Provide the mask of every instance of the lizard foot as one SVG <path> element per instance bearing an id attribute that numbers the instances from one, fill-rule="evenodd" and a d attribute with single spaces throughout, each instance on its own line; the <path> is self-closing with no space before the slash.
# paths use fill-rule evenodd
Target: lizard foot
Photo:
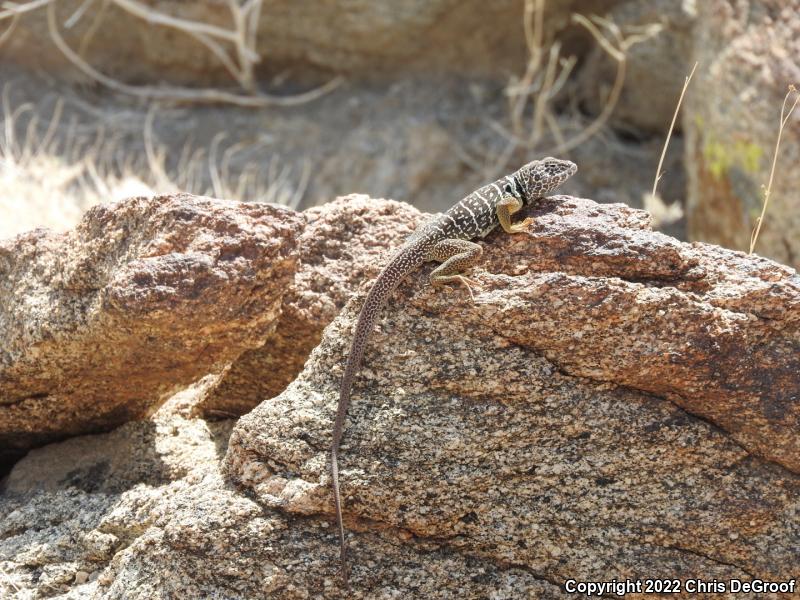
<path id="1" fill-rule="evenodd" d="M 527 231 L 529 227 L 534 221 L 534 218 L 529 217 L 518 223 L 514 224 L 509 227 L 509 233 L 519 233 Z"/>
<path id="2" fill-rule="evenodd" d="M 480 290 L 480 286 L 477 282 L 462 275 L 451 275 L 449 276 L 441 276 L 434 278 L 432 278 L 431 283 L 435 285 L 440 285 L 454 281 L 459 283 L 466 287 L 472 301 L 475 302 L 474 294 L 470 285 L 471 284 Z"/>

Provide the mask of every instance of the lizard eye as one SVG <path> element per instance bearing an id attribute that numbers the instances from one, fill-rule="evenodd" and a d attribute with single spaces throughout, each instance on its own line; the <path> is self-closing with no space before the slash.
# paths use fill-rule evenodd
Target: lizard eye
<path id="1" fill-rule="evenodd" d="M 514 193 L 510 184 L 506 184 L 504 187 L 504 192 L 508 193 L 509 194 Z"/>

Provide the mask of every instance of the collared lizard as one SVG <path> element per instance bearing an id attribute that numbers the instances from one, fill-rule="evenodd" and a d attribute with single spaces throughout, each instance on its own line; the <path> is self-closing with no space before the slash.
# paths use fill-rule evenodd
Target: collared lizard
<path id="1" fill-rule="evenodd" d="M 465 285 L 472 297 L 470 282 L 462 273 L 479 262 L 482 252 L 482 246 L 469 240 L 484 237 L 499 224 L 507 233 L 518 233 L 524 231 L 533 219 L 529 218 L 513 225 L 510 217 L 526 205 L 552 191 L 577 171 L 577 166 L 569 161 L 548 157 L 526 164 L 514 173 L 476 190 L 445 212 L 424 223 L 408 238 L 383 269 L 371 287 L 358 317 L 341 383 L 331 449 L 331 474 L 334 500 L 340 538 L 340 552 L 343 580 L 347 582 L 346 542 L 339 486 L 338 454 L 353 381 L 361 364 L 367 340 L 383 305 L 405 277 L 429 260 L 442 263 L 429 275 L 433 285 L 455 282 Z"/>

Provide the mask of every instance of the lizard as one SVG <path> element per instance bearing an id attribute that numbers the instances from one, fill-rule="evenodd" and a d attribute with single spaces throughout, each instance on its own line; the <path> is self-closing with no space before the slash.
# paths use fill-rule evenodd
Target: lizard
<path id="1" fill-rule="evenodd" d="M 340 557 L 342 580 L 348 584 L 347 549 L 339 484 L 338 454 L 353 383 L 361 364 L 369 335 L 384 304 L 405 277 L 422 266 L 423 262 L 434 261 L 442 263 L 429 274 L 432 286 L 455 282 L 466 286 L 471 296 L 470 280 L 463 275 L 466 270 L 478 263 L 482 254 L 482 246 L 470 240 L 484 237 L 499 225 L 509 234 L 524 232 L 532 222 L 531 217 L 512 224 L 512 214 L 554 190 L 577 171 L 577 166 L 571 161 L 548 157 L 527 163 L 515 172 L 474 191 L 445 212 L 437 215 L 423 224 L 411 234 L 383 268 L 369 290 L 358 317 L 340 385 L 338 406 L 333 428 L 330 469 L 334 502 L 340 541 Z"/>

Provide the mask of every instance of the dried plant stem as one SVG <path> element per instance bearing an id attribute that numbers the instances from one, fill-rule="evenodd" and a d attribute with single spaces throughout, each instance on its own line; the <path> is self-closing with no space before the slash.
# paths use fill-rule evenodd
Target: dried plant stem
<path id="1" fill-rule="evenodd" d="M 552 130 L 556 121 L 552 117 L 551 101 L 564 85 L 576 62 L 574 58 L 565 59 L 560 56 L 560 44 L 550 40 L 544 21 L 545 0 L 525 0 L 523 18 L 523 29 L 528 55 L 525 71 L 520 78 L 512 77 L 506 90 L 509 101 L 509 109 L 511 132 L 507 132 L 499 125 L 495 128 L 499 130 L 507 142 L 504 148 L 493 155 L 494 160 L 485 161 L 484 176 L 490 179 L 505 169 L 518 147 L 533 148 L 540 142 L 545 124 Z M 526 121 L 525 114 L 534 96 L 533 111 L 529 127 Z M 553 134 L 560 139 L 560 131 Z M 489 121 L 490 126 L 498 125 Z"/>
<path id="2" fill-rule="evenodd" d="M 662 150 L 658 164 L 652 190 L 651 195 L 654 196 L 656 195 L 657 186 L 659 181 L 662 176 L 662 168 L 668 146 L 686 90 L 698 65 L 696 61 L 690 73 L 686 78 L 674 112 L 670 126 Z"/>
<path id="3" fill-rule="evenodd" d="M 83 16 L 93 2 L 95 0 L 85 0 L 65 22 L 64 20 L 64 27 L 68 29 L 74 26 Z"/>
<path id="4" fill-rule="evenodd" d="M 33 11 L 46 5 L 52 2 L 54 0 L 35 0 L 21 5 L 9 4 L 6 10 L 0 11 L 0 20 L 11 17 L 18 16 L 27 12 Z"/>
<path id="5" fill-rule="evenodd" d="M 510 130 L 493 120 L 488 120 L 488 125 L 500 134 L 508 143 L 487 162 L 483 174 L 488 178 L 492 178 L 505 169 L 519 147 L 545 154 L 565 154 L 598 133 L 611 115 L 621 95 L 627 70 L 626 53 L 630 47 L 653 36 L 662 29 L 662 25 L 654 24 L 637 27 L 624 36 L 615 23 L 597 16 L 588 17 L 572 14 L 572 21 L 584 27 L 594 38 L 598 44 L 617 64 L 615 79 L 599 115 L 574 136 L 567 139 L 563 133 L 551 105 L 552 100 L 562 89 L 577 60 L 575 57 L 564 58 L 560 57 L 561 47 L 544 25 L 545 0 L 524 0 L 523 27 L 528 54 L 527 68 L 520 78 L 513 77 L 506 89 L 509 100 L 509 112 Z M 543 151 L 540 146 L 548 131 L 556 146 Z M 526 119 L 526 112 L 533 98 L 531 115 Z"/>
<path id="6" fill-rule="evenodd" d="M 236 32 L 202 22 L 199 22 L 173 17 L 169 15 L 155 11 L 151 8 L 134 0 L 112 0 L 116 4 L 131 14 L 141 18 L 149 23 L 161 25 L 187 32 L 192 32 L 201 35 L 205 35 L 227 40 L 232 42 L 236 42 Z"/>
<path id="7" fill-rule="evenodd" d="M 242 95 L 215 89 L 198 89 L 175 87 L 158 88 L 147 86 L 139 86 L 129 85 L 100 73 L 85 61 L 69 47 L 59 33 L 56 21 L 54 3 L 48 5 L 48 29 L 54 43 L 70 62 L 88 76 L 114 90 L 141 98 L 199 103 L 227 103 L 245 107 L 286 106 L 293 106 L 319 98 L 339 86 L 343 80 L 340 76 L 316 88 L 301 94 L 283 97 L 258 94 Z"/>
<path id="8" fill-rule="evenodd" d="M 83 57 L 88 53 L 89 46 L 97 33 L 100 29 L 109 7 L 112 0 L 100 0 L 100 5 L 98 9 L 94 11 L 92 20 L 81 40 L 78 49 L 78 54 Z"/>
<path id="9" fill-rule="evenodd" d="M 11 18 L 11 20 L 8 26 L 4 32 L 0 35 L 0 47 L 8 40 L 15 29 L 18 23 L 20 15 L 15 13 Z"/>
<path id="10" fill-rule="evenodd" d="M 594 15 L 590 19 L 578 14 L 572 14 L 572 21 L 584 27 L 594 38 L 600 46 L 617 64 L 616 75 L 607 99 L 599 115 L 575 136 L 559 144 L 546 153 L 558 152 L 563 154 L 576 147 L 595 135 L 607 121 L 615 108 L 622 91 L 627 69 L 627 52 L 630 47 L 647 39 L 661 31 L 662 27 L 656 24 L 644 26 L 640 32 L 624 37 L 619 28 L 614 22 Z M 605 33 L 599 31 L 601 26 Z"/>
<path id="11" fill-rule="evenodd" d="M 524 75 L 514 89 L 510 96 L 512 125 L 515 133 L 520 134 L 523 128 L 522 117 L 530 95 L 530 90 L 536 75 L 540 68 L 543 51 L 543 25 L 545 0 L 525 0 L 523 20 L 523 27 L 529 58 Z"/>
<path id="12" fill-rule="evenodd" d="M 783 129 L 795 108 L 800 100 L 800 92 L 791 84 L 782 104 L 779 128 L 768 182 L 764 195 L 764 200 L 761 213 L 756 222 L 756 225 L 751 235 L 749 254 L 753 253 L 760 231 L 764 216 L 765 216 L 769 201 L 774 177 Z M 787 104 L 792 93 L 796 95 L 792 104 L 790 108 L 786 111 Z"/>
<path id="13" fill-rule="evenodd" d="M 125 194 L 172 193 L 180 190 L 225 198 L 279 203 L 296 207 L 302 202 L 311 174 L 311 164 L 307 159 L 296 166 L 284 163 L 274 152 L 265 163 L 263 156 L 253 156 L 253 152 L 268 142 L 265 138 L 254 143 L 239 142 L 227 147 L 223 144 L 225 133 L 218 133 L 206 147 L 193 150 L 188 139 L 177 154 L 177 166 L 169 166 L 168 159 L 174 154 L 156 138 L 159 103 L 151 103 L 144 119 L 144 152 L 120 151 L 129 133 L 113 129 L 119 119 L 111 119 L 111 131 L 101 124 L 106 120 L 91 112 L 91 127 L 78 125 L 76 113 L 66 116 L 64 109 L 70 98 L 57 96 L 49 118 L 44 118 L 40 105 L 12 102 L 12 84 L 5 84 L 0 90 L 0 180 L 6 188 L 0 198 L 0 208 L 5 209 L 9 202 L 27 202 L 33 197 L 31 213 L 54 214 L 66 211 L 62 217 L 52 217 L 51 223 L 58 227 L 70 223 L 79 214 L 78 209 Z M 0 235 L 17 229 L 0 220 Z"/>
<path id="14" fill-rule="evenodd" d="M 89 77 L 116 91 L 142 98 L 194 103 L 226 103 L 244 107 L 293 106 L 311 101 L 333 90 L 342 83 L 343 78 L 337 76 L 319 87 L 304 93 L 290 96 L 274 96 L 257 93 L 253 66 L 261 60 L 256 48 L 258 26 L 263 0 L 247 0 L 240 4 L 239 0 L 227 0 L 233 24 L 232 29 L 164 14 L 137 0 L 102 0 L 100 8 L 94 12 L 93 22 L 81 41 L 77 52 L 69 47 L 59 32 L 55 12 L 56 0 L 33 0 L 22 4 L 4 3 L 0 15 L 0 21 L 11 19 L 9 26 L 0 35 L 0 46 L 8 39 L 16 27 L 20 15 L 46 7 L 49 33 L 55 45 L 73 65 Z M 197 39 L 213 54 L 247 94 L 238 94 L 216 89 L 198 89 L 179 87 L 157 87 L 129 85 L 101 73 L 81 57 L 97 28 L 106 8 L 110 3 L 130 14 L 149 23 L 179 30 Z M 64 23 L 67 28 L 72 27 L 88 13 L 93 0 L 85 0 Z M 233 46 L 233 56 L 221 45 L 220 41 Z"/>
<path id="15" fill-rule="evenodd" d="M 144 123 L 143 134 L 145 153 L 149 170 L 151 175 L 159 189 L 164 190 L 170 189 L 174 187 L 172 182 L 167 174 L 164 164 L 165 160 L 165 152 L 157 150 L 153 128 L 157 105 L 154 103 L 148 110 Z"/>

